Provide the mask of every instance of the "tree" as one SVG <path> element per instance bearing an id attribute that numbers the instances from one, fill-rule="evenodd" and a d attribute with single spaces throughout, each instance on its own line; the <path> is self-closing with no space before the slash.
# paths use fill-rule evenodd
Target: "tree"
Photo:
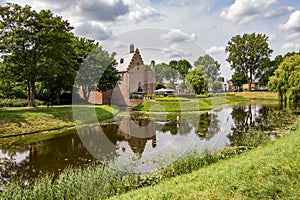
<path id="1" fill-rule="evenodd" d="M 159 64 L 155 65 L 155 77 L 158 85 L 159 84 L 163 84 L 165 80 L 166 81 L 171 81 L 172 83 L 172 85 L 174 85 L 176 80 L 178 77 L 178 73 L 175 69 L 171 68 L 168 64 L 164 63 Z"/>
<path id="2" fill-rule="evenodd" d="M 243 36 L 237 35 L 231 38 L 226 47 L 226 52 L 230 52 L 226 60 L 231 64 L 231 68 L 243 72 L 247 79 L 248 85 L 248 89 L 250 92 L 252 82 L 259 70 L 261 64 L 268 61 L 271 54 L 273 50 L 269 48 L 268 42 L 268 37 L 263 34 L 259 34 L 254 33 L 250 34 L 244 34 Z"/>
<path id="3" fill-rule="evenodd" d="M 92 91 L 99 91 L 104 92 L 110 89 L 113 89 L 117 83 L 121 78 L 117 73 L 117 71 L 115 68 L 116 62 L 113 57 L 110 56 L 108 52 L 104 50 L 100 45 L 92 51 L 90 53 L 86 58 L 81 65 L 77 75 L 76 83 L 78 87 L 81 87 L 83 95 L 84 100 L 88 100 Z"/>
<path id="4" fill-rule="evenodd" d="M 16 4 L 12 4 L 8 3 L 6 6 L 0 7 L 0 28 L 1 32 L 0 37 L 0 51 L 3 55 L 4 68 L 4 72 L 8 78 L 18 82 L 25 82 L 27 86 L 28 106 L 35 106 L 35 96 L 36 90 L 35 85 L 38 81 L 43 82 L 63 73 L 72 71 L 72 68 L 74 63 L 71 56 L 73 50 L 72 45 L 73 34 L 71 32 L 72 28 L 67 21 L 63 21 L 61 17 L 53 16 L 52 12 L 48 10 L 42 10 L 39 12 L 32 10 L 30 6 L 22 7 Z"/>
<path id="5" fill-rule="evenodd" d="M 182 77 L 183 80 L 185 80 L 185 78 L 188 73 L 192 68 L 192 65 L 188 62 L 190 61 L 185 60 L 183 60 L 175 61 L 177 60 L 173 60 L 169 62 L 169 66 L 173 69 L 177 71 Z"/>
<path id="6" fill-rule="evenodd" d="M 209 82 L 215 82 L 217 81 L 220 74 L 219 69 L 220 71 L 220 64 L 216 61 L 209 55 L 205 54 L 207 55 L 201 56 L 194 62 L 194 65 L 195 67 L 200 66 L 204 66 L 204 68 L 207 74 L 206 76 L 207 76 Z"/>
<path id="7" fill-rule="evenodd" d="M 200 72 L 199 68 L 196 68 L 190 72 L 186 75 L 186 79 L 189 86 L 193 89 L 196 94 L 200 94 L 204 92 L 205 85 L 205 81 L 203 77 L 202 78 L 201 70 Z"/>
<path id="8" fill-rule="evenodd" d="M 275 70 L 276 70 L 281 62 L 282 62 L 283 58 L 281 55 L 277 55 L 274 60 L 265 62 L 260 66 L 260 68 L 259 72 L 258 77 L 260 77 L 259 82 L 260 85 L 267 85 L 269 81 L 269 78 L 274 75 Z"/>
<path id="9" fill-rule="evenodd" d="M 242 92 L 242 88 L 243 84 L 246 84 L 247 83 L 247 79 L 244 73 L 238 70 L 236 70 L 232 76 L 232 79 L 231 80 L 233 85 L 238 86 L 240 92 L 241 90 Z"/>
<path id="10" fill-rule="evenodd" d="M 271 77 L 270 80 L 268 84 L 270 89 L 278 92 L 279 98 L 280 100 L 285 102 L 286 103 L 288 101 L 298 103 L 300 99 L 300 54 L 295 54 L 290 56 L 285 57 L 278 67 L 279 68 L 275 70 L 274 76 Z"/>

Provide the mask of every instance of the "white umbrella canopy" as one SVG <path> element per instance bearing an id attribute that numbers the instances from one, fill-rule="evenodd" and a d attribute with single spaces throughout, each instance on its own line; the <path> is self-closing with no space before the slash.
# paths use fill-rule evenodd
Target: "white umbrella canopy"
<path id="1" fill-rule="evenodd" d="M 167 88 L 168 89 L 162 88 L 154 91 L 157 92 L 175 92 L 175 90 Z"/>

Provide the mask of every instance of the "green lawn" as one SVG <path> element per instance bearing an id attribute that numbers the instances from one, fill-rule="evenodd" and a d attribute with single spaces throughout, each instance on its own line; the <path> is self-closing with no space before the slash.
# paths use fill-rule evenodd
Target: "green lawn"
<path id="1" fill-rule="evenodd" d="M 148 100 L 144 101 L 140 104 L 132 109 L 135 111 L 158 112 L 177 112 L 196 111 L 200 111 L 209 110 L 213 108 L 214 108 L 214 106 L 226 104 L 244 102 L 248 101 L 246 98 L 238 96 L 233 95 L 229 95 L 227 96 L 219 96 L 203 98 L 192 99 L 191 98 L 189 102 L 185 97 L 182 102 L 179 97 L 179 99 L 174 97 L 174 101 L 169 100 L 173 98 L 167 98 L 164 101 L 162 97 L 157 100 Z"/>
<path id="2" fill-rule="evenodd" d="M 164 180 L 160 184 L 139 189 L 126 193 L 122 195 L 113 197 L 112 199 L 191 199 L 300 199 L 300 129 L 291 133 L 276 141 L 265 144 L 258 148 L 226 160 L 218 162 L 209 166 L 200 169 L 191 173 Z"/>
<path id="3" fill-rule="evenodd" d="M 39 132 L 43 131 L 63 128 L 68 127 L 73 127 L 75 124 L 73 118 L 72 106 L 56 106 L 49 108 L 45 107 L 27 108 L 29 107 L 17 108 L 0 108 L 0 137 L 9 136 L 27 133 L 34 132 Z M 100 121 L 111 118 L 116 111 L 118 110 L 107 105 L 95 106 L 97 118 Z M 81 123 L 90 123 L 87 119 L 86 121 Z M 85 115 L 89 116 L 89 113 L 85 113 Z M 82 106 L 83 108 L 88 106 Z M 84 111 L 87 109 L 83 109 Z"/>
<path id="4" fill-rule="evenodd" d="M 276 101 L 280 100 L 278 98 L 278 94 L 274 92 L 255 92 L 257 91 L 250 92 L 244 91 L 246 92 L 228 93 L 231 94 L 235 94 L 237 96 L 243 97 L 248 99 L 251 100 L 269 100 Z"/>

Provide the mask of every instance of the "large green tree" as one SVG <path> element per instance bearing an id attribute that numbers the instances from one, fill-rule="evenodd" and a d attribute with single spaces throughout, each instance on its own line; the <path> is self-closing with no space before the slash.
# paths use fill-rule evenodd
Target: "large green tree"
<path id="1" fill-rule="evenodd" d="M 81 88 L 84 100 L 88 101 L 89 98 L 92 91 L 99 91 L 103 92 L 107 90 L 113 89 L 118 82 L 121 78 L 117 73 L 117 71 L 115 67 L 116 63 L 115 59 L 106 51 L 100 46 L 98 46 L 90 52 L 88 56 L 84 60 L 81 64 L 79 69 L 77 73 L 76 83 L 77 87 Z"/>
<path id="2" fill-rule="evenodd" d="M 248 90 L 251 91 L 251 85 L 260 68 L 261 64 L 268 61 L 271 54 L 273 50 L 269 48 L 268 41 L 268 37 L 264 34 L 259 34 L 254 33 L 250 34 L 244 34 L 243 36 L 237 35 L 231 38 L 226 47 L 226 52 L 230 52 L 226 60 L 231 64 L 231 68 L 243 72 L 247 79 L 248 85 Z"/>
<path id="3" fill-rule="evenodd" d="M 274 76 L 271 77 L 268 86 L 269 84 L 269 89 L 273 90 L 278 92 L 279 97 L 281 101 L 287 102 L 288 101 L 298 103 L 300 100 L 300 54 L 295 54 L 290 56 L 285 57 L 278 67 L 279 68 L 275 70 Z"/>
<path id="4" fill-rule="evenodd" d="M 190 72 L 186 75 L 186 79 L 188 86 L 192 88 L 196 94 L 200 94 L 204 92 L 205 92 L 205 81 L 202 75 L 202 71 L 201 68 L 197 67 L 195 69 Z"/>
<path id="5" fill-rule="evenodd" d="M 258 74 L 259 80 L 259 84 L 262 85 L 267 85 L 269 81 L 269 78 L 274 75 L 275 70 L 276 70 L 283 59 L 283 56 L 280 55 L 276 56 L 274 60 L 268 61 L 261 64 L 260 69 Z"/>
<path id="6" fill-rule="evenodd" d="M 201 56 L 194 62 L 194 66 L 196 67 L 199 66 L 203 66 L 206 74 L 205 76 L 206 76 L 209 82 L 216 82 L 218 79 L 220 74 L 219 69 L 220 71 L 220 64 L 209 55 L 205 54 L 207 55 Z"/>
<path id="7" fill-rule="evenodd" d="M 28 89 L 28 106 L 35 106 L 36 83 L 55 78 L 59 76 L 63 77 L 63 74 L 72 72 L 74 63 L 72 57 L 73 47 L 72 43 L 73 35 L 71 32 L 72 28 L 67 21 L 62 20 L 62 17 L 54 16 L 52 12 L 48 10 L 42 10 L 39 12 L 32 10 L 30 6 L 22 7 L 16 4 L 11 4 L 9 3 L 5 6 L 0 7 L 0 52 L 3 56 L 3 62 L 4 66 L 3 73 L 5 73 L 8 78 L 18 82 L 25 82 Z"/>
<path id="8" fill-rule="evenodd" d="M 178 60 L 180 61 L 173 60 L 169 62 L 169 66 L 173 69 L 177 71 L 182 78 L 184 80 L 189 71 L 192 69 L 192 65 L 188 61 L 184 59 L 185 60 Z"/>
<path id="9" fill-rule="evenodd" d="M 178 73 L 175 69 L 171 68 L 168 64 L 164 63 L 160 63 L 160 64 L 155 65 L 155 76 L 157 84 L 161 84 L 162 85 L 166 81 L 172 82 L 173 86 L 178 77 Z"/>

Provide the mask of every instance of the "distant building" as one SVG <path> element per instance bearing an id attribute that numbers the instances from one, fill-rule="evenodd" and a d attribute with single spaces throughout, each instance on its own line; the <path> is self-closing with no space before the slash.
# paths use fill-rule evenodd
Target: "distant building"
<path id="1" fill-rule="evenodd" d="M 136 99 L 132 99 L 133 95 L 137 95 L 142 98 L 146 94 L 153 94 L 155 90 L 156 83 L 155 76 L 155 62 L 151 60 L 151 64 L 149 70 L 145 66 L 142 57 L 138 48 L 134 49 L 134 45 L 132 43 L 130 46 L 129 53 L 118 55 L 115 53 L 112 54 L 118 63 L 115 67 L 122 78 L 116 87 L 112 90 L 107 91 L 103 93 L 101 92 L 94 91 L 90 94 L 89 103 L 98 104 L 113 104 L 122 106 L 126 106 L 131 105 L 136 103 Z"/>
<path id="2" fill-rule="evenodd" d="M 251 85 L 251 90 L 259 90 L 260 87 L 259 86 L 258 82 L 252 82 Z M 248 82 L 247 84 L 243 84 L 243 90 L 246 91 L 248 90 Z"/>

